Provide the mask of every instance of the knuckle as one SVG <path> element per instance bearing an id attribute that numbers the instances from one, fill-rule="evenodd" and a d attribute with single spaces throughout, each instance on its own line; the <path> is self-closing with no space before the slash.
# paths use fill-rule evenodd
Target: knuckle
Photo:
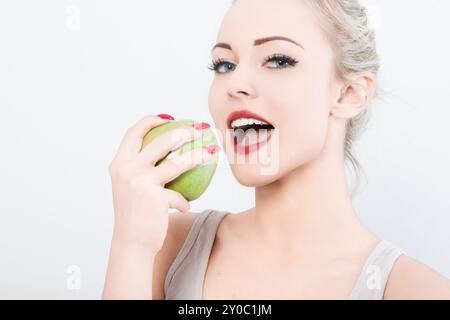
<path id="1" fill-rule="evenodd" d="M 204 151 L 202 150 L 204 149 L 197 148 L 193 150 L 192 151 L 189 158 L 190 160 L 190 165 L 197 165 L 203 163 L 204 160 L 206 156 Z"/>
<path id="2" fill-rule="evenodd" d="M 143 116 L 138 123 L 140 124 L 141 123 L 150 123 L 152 124 L 160 119 L 160 118 L 155 115 L 145 115 L 147 116 Z"/>
<path id="3" fill-rule="evenodd" d="M 173 134 L 175 137 L 190 138 L 194 132 L 194 130 L 192 126 L 188 125 L 184 125 L 182 126 L 177 128 L 173 130 L 172 129 Z"/>
<path id="4" fill-rule="evenodd" d="M 141 119 L 141 121 L 154 120 L 158 117 L 155 115 L 145 115 L 147 116 L 143 116 Z"/>
<path id="5" fill-rule="evenodd" d="M 135 128 L 135 126 L 130 126 L 132 127 L 127 128 L 126 132 L 126 136 L 127 136 L 133 133 Z"/>
<path id="6" fill-rule="evenodd" d="M 130 171 L 128 167 L 129 166 L 123 165 L 118 168 L 115 169 L 115 175 L 118 179 L 123 180 L 129 180 L 129 173 Z"/>
<path id="7" fill-rule="evenodd" d="M 127 134 L 132 133 L 134 132 L 137 127 L 138 127 L 143 123 L 144 123 L 148 122 L 153 123 L 159 119 L 161 119 L 155 115 L 148 115 L 143 117 L 133 125 L 131 126 L 126 130 Z"/>
<path id="8" fill-rule="evenodd" d="M 185 132 L 183 130 L 179 130 L 178 128 L 168 132 L 163 135 L 161 135 L 161 138 L 165 143 L 170 145 L 171 144 L 177 143 L 182 141 L 185 140 L 186 136 Z"/>
<path id="9" fill-rule="evenodd" d="M 188 168 L 195 164 L 195 156 L 193 152 L 191 151 L 187 151 L 189 152 L 184 152 L 184 153 L 169 160 L 172 167 L 175 167 L 179 169 L 183 169 Z"/>

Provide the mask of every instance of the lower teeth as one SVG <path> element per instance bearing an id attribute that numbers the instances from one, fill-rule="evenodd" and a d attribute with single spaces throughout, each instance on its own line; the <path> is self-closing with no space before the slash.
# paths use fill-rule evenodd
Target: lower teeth
<path id="1" fill-rule="evenodd" d="M 238 129 L 234 130 L 234 135 L 236 138 L 236 142 L 237 144 L 248 145 L 252 145 L 266 140 L 272 132 L 272 129 L 255 129 L 251 128 L 246 130 Z"/>

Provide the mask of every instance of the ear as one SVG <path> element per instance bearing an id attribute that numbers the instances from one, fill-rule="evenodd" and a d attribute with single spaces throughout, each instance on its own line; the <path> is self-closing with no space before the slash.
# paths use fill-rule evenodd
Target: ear
<path id="1" fill-rule="evenodd" d="M 337 92 L 332 102 L 332 106 L 330 114 L 338 118 L 351 119 L 364 111 L 367 107 L 367 103 L 374 93 L 376 80 L 374 75 L 370 73 L 365 73 L 352 77 L 351 83 L 340 84 L 335 88 Z"/>

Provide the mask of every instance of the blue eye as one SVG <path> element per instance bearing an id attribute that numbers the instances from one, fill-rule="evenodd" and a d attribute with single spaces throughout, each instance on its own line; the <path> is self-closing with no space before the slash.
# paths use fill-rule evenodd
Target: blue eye
<path id="1" fill-rule="evenodd" d="M 275 54 L 268 57 L 264 60 L 264 64 L 271 62 L 275 62 L 277 63 L 276 67 L 268 69 L 283 69 L 287 67 L 293 67 L 299 62 L 294 59 L 282 54 Z M 217 74 L 228 73 L 227 71 L 223 72 L 219 72 L 220 68 L 224 65 L 227 70 L 234 70 L 235 65 L 223 59 L 218 59 L 213 61 L 211 65 L 208 68 L 211 70 L 216 72 Z"/>
<path id="2" fill-rule="evenodd" d="M 233 64 L 223 59 L 217 59 L 216 61 L 215 59 L 209 67 L 209 69 L 216 72 L 217 73 L 228 73 L 226 72 L 219 72 L 219 70 L 222 66 L 226 66 L 224 67 L 229 70 L 233 68 L 234 71 L 233 65 L 234 66 Z"/>
<path id="3" fill-rule="evenodd" d="M 265 63 L 272 62 L 274 62 L 281 63 L 282 67 L 281 68 L 277 66 L 273 69 L 283 69 L 286 68 L 282 66 L 286 66 L 287 67 L 291 66 L 293 67 L 299 62 L 292 58 L 291 58 L 288 56 L 280 54 L 276 54 L 269 56 L 265 61 Z"/>

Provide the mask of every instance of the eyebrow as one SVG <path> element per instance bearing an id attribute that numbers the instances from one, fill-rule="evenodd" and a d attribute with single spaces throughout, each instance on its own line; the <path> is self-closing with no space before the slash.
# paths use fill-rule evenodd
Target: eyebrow
<path id="1" fill-rule="evenodd" d="M 273 37 L 268 37 L 255 40 L 254 42 L 254 46 L 258 46 L 268 42 L 270 41 L 279 40 L 287 41 L 299 46 L 304 49 L 303 45 L 289 38 L 282 36 L 271 36 Z M 212 49 L 211 51 L 215 51 L 213 50 L 217 48 L 222 48 L 230 50 L 232 50 L 232 46 L 226 43 L 217 43 Z"/>

